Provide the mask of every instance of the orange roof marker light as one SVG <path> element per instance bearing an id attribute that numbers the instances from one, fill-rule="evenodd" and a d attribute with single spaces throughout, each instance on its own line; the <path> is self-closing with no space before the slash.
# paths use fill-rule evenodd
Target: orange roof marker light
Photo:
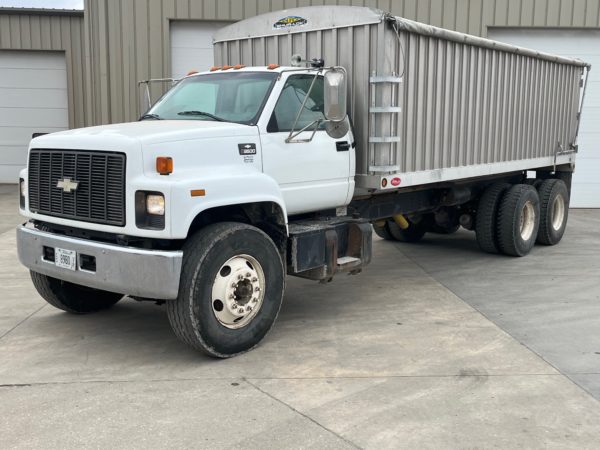
<path id="1" fill-rule="evenodd" d="M 228 70 L 233 68 L 233 66 L 228 65 L 224 65 L 222 68 L 222 70 Z"/>
<path id="2" fill-rule="evenodd" d="M 277 64 L 271 63 L 273 64 L 269 64 L 267 67 L 268 70 L 272 70 L 276 69 L 280 67 L 279 64 Z"/>
<path id="3" fill-rule="evenodd" d="M 218 71 L 216 70 L 221 70 L 221 66 L 212 66 L 210 69 L 211 72 Z"/>
<path id="4" fill-rule="evenodd" d="M 246 66 L 242 64 L 238 64 L 234 66 L 233 67 L 234 70 L 238 70 L 246 67 Z"/>
<path id="5" fill-rule="evenodd" d="M 199 73 L 197 70 L 193 69 L 189 71 L 186 76 L 189 76 Z"/>
<path id="6" fill-rule="evenodd" d="M 156 171 L 161 175 L 168 175 L 173 172 L 173 158 L 169 157 L 160 156 L 156 158 Z"/>

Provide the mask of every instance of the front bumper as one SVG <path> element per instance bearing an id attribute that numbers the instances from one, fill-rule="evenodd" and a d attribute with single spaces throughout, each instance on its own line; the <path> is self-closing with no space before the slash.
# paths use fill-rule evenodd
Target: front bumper
<path id="1" fill-rule="evenodd" d="M 24 225 L 17 228 L 17 241 L 18 255 L 21 263 L 33 271 L 69 282 L 103 290 L 135 296 L 159 299 L 173 299 L 177 297 L 183 256 L 183 251 L 167 251 L 147 250 L 102 243 L 94 241 L 63 236 L 45 232 Z M 51 261 L 44 259 L 44 247 L 74 250 L 77 254 L 76 271 L 58 267 Z M 95 271 L 81 269 L 81 255 L 87 255 L 95 258 L 96 266 Z"/>

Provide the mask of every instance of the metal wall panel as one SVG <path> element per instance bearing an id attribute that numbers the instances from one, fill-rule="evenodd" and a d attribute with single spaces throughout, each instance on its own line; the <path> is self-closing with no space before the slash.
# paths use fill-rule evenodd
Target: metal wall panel
<path id="1" fill-rule="evenodd" d="M 85 0 L 85 18 L 80 15 L 60 16 L 41 12 L 36 14 L 0 9 L 0 49 L 66 50 L 69 78 L 70 126 L 79 126 L 132 120 L 136 118 L 139 95 L 136 83 L 141 79 L 166 77 L 170 75 L 170 49 L 169 24 L 171 19 L 225 21 L 239 20 L 266 12 L 302 6 L 343 4 L 375 7 L 403 17 L 450 29 L 486 37 L 488 27 L 553 27 L 600 28 L 600 0 L 156 0 Z"/>
<path id="2" fill-rule="evenodd" d="M 86 86 L 84 70 L 84 25 L 82 12 L 66 12 L 60 15 L 41 11 L 24 11 L 5 9 L 0 9 L 0 49 L 9 50 L 41 50 L 64 51 L 66 57 L 68 88 L 68 115 L 70 127 L 80 127 L 90 123 L 89 110 L 86 100 Z"/>

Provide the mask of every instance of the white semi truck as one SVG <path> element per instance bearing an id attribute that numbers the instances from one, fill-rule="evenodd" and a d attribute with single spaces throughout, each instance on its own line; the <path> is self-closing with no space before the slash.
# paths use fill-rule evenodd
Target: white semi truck
<path id="1" fill-rule="evenodd" d="M 29 221 L 17 229 L 18 253 L 40 295 L 53 306 L 72 313 L 90 313 L 111 307 L 125 295 L 141 300 L 164 301 L 173 330 L 180 340 L 215 357 L 230 357 L 255 347 L 272 328 L 282 303 L 286 274 L 327 282 L 340 273 L 358 274 L 371 260 L 372 229 L 385 240 L 415 242 L 428 232 L 452 233 L 460 226 L 474 231 L 482 250 L 523 257 L 537 243 L 549 245 L 559 243 L 567 222 L 571 176 L 577 151 L 577 133 L 589 66 L 583 61 L 545 54 L 406 20 L 367 7 L 306 7 L 262 15 L 226 27 L 215 35 L 215 68 L 183 78 L 135 122 L 78 129 L 41 136 L 31 140 L 27 168 L 20 173 L 20 210 Z"/>

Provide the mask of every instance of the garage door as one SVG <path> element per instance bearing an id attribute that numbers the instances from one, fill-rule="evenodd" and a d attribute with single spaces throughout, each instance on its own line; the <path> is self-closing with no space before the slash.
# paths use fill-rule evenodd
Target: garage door
<path id="1" fill-rule="evenodd" d="M 16 183 L 19 171 L 26 165 L 27 148 L 33 132 L 52 132 L 68 129 L 68 111 L 66 66 L 64 53 L 52 52 L 35 52 L 0 50 L 0 153 L 2 157 L 0 161 L 0 183 Z"/>
<path id="2" fill-rule="evenodd" d="M 214 64 L 213 41 L 213 35 L 219 29 L 227 25 L 227 22 L 194 21 L 172 21 L 170 27 L 171 49 L 171 66 L 173 78 L 180 78 L 184 76 L 191 70 L 203 71 L 208 69 Z"/>
<path id="3" fill-rule="evenodd" d="M 490 38 L 551 53 L 580 58 L 592 64 L 580 129 L 579 142 L 579 151 L 573 183 L 571 206 L 600 208 L 600 73 L 600 30 L 561 30 L 489 29 Z"/>

